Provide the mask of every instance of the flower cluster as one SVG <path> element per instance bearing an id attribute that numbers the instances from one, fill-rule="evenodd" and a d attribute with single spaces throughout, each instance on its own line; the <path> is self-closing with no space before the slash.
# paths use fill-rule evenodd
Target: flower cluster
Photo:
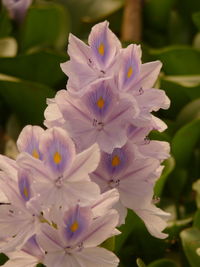
<path id="1" fill-rule="evenodd" d="M 69 38 L 68 52 L 71 59 L 65 63 L 61 64 L 61 68 L 68 76 L 67 90 L 62 90 L 57 93 L 54 99 L 48 99 L 48 106 L 45 112 L 45 122 L 46 130 L 38 126 L 26 126 L 22 131 L 17 141 L 19 154 L 16 161 L 0 155 L 0 216 L 0 251 L 8 255 L 9 259 L 3 266 L 8 267 L 20 267 L 27 266 L 32 267 L 41 262 L 48 267 L 89 267 L 98 266 L 105 267 L 118 266 L 119 259 L 111 252 L 100 246 L 105 240 L 120 233 L 116 228 L 125 222 L 127 208 L 133 210 L 144 222 L 149 232 L 154 236 L 160 238 L 165 238 L 166 234 L 162 232 L 165 227 L 169 214 L 157 208 L 153 202 L 153 188 L 156 180 L 162 172 L 161 162 L 169 156 L 169 146 L 167 142 L 149 141 L 147 137 L 152 128 L 162 131 L 167 127 L 163 122 L 150 113 L 161 108 L 168 108 L 169 100 L 163 91 L 152 88 L 161 68 L 161 63 L 157 61 L 144 64 L 141 63 L 141 50 L 139 45 L 130 45 L 126 48 L 122 48 L 120 42 L 108 27 L 108 22 L 102 22 L 93 27 L 89 37 L 89 46 L 71 34 Z"/>

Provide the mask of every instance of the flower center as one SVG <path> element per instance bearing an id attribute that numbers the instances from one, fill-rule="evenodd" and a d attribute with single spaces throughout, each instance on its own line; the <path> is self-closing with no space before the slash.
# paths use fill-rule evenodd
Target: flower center
<path id="1" fill-rule="evenodd" d="M 104 45 L 105 44 L 101 43 L 98 48 L 98 51 L 101 56 L 103 56 L 105 52 Z"/>
<path id="2" fill-rule="evenodd" d="M 32 156 L 36 158 L 37 159 L 39 159 L 39 154 L 37 150 L 35 148 L 32 152 Z"/>
<path id="3" fill-rule="evenodd" d="M 72 225 L 71 224 L 70 229 L 73 233 L 77 231 L 79 227 L 79 225 L 77 221 L 74 221 Z"/>
<path id="4" fill-rule="evenodd" d="M 132 67 L 129 67 L 127 74 L 127 78 L 130 78 L 132 76 L 133 72 L 133 71 Z"/>
<path id="5" fill-rule="evenodd" d="M 23 193 L 26 199 L 27 198 L 28 200 L 29 196 L 29 195 L 27 187 L 25 187 L 24 186 Z"/>
<path id="6" fill-rule="evenodd" d="M 108 183 L 109 187 L 114 188 L 118 187 L 120 183 L 120 179 L 114 179 L 114 178 L 110 180 L 109 181 Z"/>
<path id="7" fill-rule="evenodd" d="M 62 158 L 59 152 L 55 152 L 53 158 L 54 162 L 57 164 L 59 164 L 61 162 Z"/>
<path id="8" fill-rule="evenodd" d="M 118 155 L 115 155 L 112 159 L 112 166 L 115 167 L 119 165 L 120 163 L 120 159 Z"/>
<path id="9" fill-rule="evenodd" d="M 101 97 L 100 97 L 97 102 L 98 103 L 96 103 L 99 109 L 102 109 L 104 107 L 105 103 L 104 99 Z"/>
<path id="10" fill-rule="evenodd" d="M 98 131 L 101 131 L 104 127 L 104 123 L 103 122 L 99 122 L 95 119 L 93 119 L 93 126 L 97 128 Z"/>

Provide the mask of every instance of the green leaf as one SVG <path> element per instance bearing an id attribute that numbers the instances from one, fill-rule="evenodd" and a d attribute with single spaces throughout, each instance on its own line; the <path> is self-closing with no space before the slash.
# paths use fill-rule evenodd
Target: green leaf
<path id="1" fill-rule="evenodd" d="M 189 262 L 191 267 L 195 267 L 200 266 L 200 257 L 197 253 L 197 249 L 200 248 L 200 230 L 199 230 L 196 228 L 188 228 L 190 229 L 183 230 L 180 235 L 184 251 Z"/>
<path id="2" fill-rule="evenodd" d="M 145 18 L 147 21 L 147 25 L 155 29 L 165 29 L 168 24 L 170 13 L 171 10 L 175 3 L 175 0 L 161 0 L 163 1 L 157 0 L 148 0 L 150 1 L 145 1 L 144 12 Z"/>
<path id="3" fill-rule="evenodd" d="M 70 30 L 69 23 L 69 16 L 67 12 L 63 6 L 59 4 L 47 2 L 43 2 L 39 4 L 32 5 L 28 11 L 23 24 L 21 35 L 21 49 L 26 50 L 34 47 L 53 47 L 59 49 L 65 48 L 67 41 L 67 37 Z"/>
<path id="4" fill-rule="evenodd" d="M 190 31 L 187 26 L 186 28 L 184 19 L 177 10 L 171 10 L 170 15 L 169 23 L 167 28 L 169 36 L 170 43 L 173 44 L 187 44 L 190 40 Z M 182 30 L 184 27 L 184 31 Z"/>
<path id="5" fill-rule="evenodd" d="M 161 259 L 157 260 L 149 264 L 147 267 L 178 267 L 178 265 L 173 261 L 169 259 Z"/>
<path id="6" fill-rule="evenodd" d="M 200 12 L 197 12 L 192 15 L 193 21 L 200 32 Z"/>
<path id="7" fill-rule="evenodd" d="M 193 227 L 195 227 L 199 229 L 200 231 L 200 209 L 198 209 L 195 214 L 193 223 Z M 198 205 L 199 203 L 199 195 L 198 197 Z"/>
<path id="8" fill-rule="evenodd" d="M 159 59 L 162 61 L 163 65 L 163 71 L 168 75 L 193 75 L 200 74 L 200 51 L 191 47 L 183 46 L 171 46 L 162 49 L 156 50 L 151 50 L 150 52 L 154 59 Z"/>
<path id="9" fill-rule="evenodd" d="M 25 81 L 4 81 L 0 80 L 0 96 L 5 102 L 9 107 L 9 108 L 15 112 L 21 121 L 25 124 L 42 124 L 44 117 L 43 113 L 46 106 L 46 97 L 54 97 L 54 91 L 50 88 L 44 85 Z"/>
<path id="10" fill-rule="evenodd" d="M 165 91 L 167 95 L 170 99 L 171 101 L 170 108 L 167 110 L 162 111 L 162 115 L 163 113 L 165 117 L 170 118 L 174 120 L 180 111 L 186 104 L 190 102 L 190 98 L 184 90 L 179 84 L 166 80 L 164 76 L 161 80 L 161 88 Z"/>
<path id="11" fill-rule="evenodd" d="M 138 267 L 146 267 L 145 263 L 139 258 L 137 258 L 136 262 Z"/>
<path id="12" fill-rule="evenodd" d="M 179 238 L 179 235 L 181 231 L 190 226 L 193 220 L 193 217 L 190 217 L 185 219 L 179 220 L 171 220 L 168 224 L 166 231 L 169 235 L 169 239 L 175 240 L 175 239 Z"/>
<path id="13" fill-rule="evenodd" d="M 69 9 L 71 15 L 72 23 L 72 32 L 76 34 L 82 34 L 83 26 L 84 28 L 83 22 L 92 23 L 102 20 L 114 13 L 122 8 L 124 4 L 124 0 L 83 0 L 79 1 L 73 0 L 58 0 Z"/>
<path id="14" fill-rule="evenodd" d="M 8 258 L 5 254 L 1 253 L 0 254 L 0 265 L 3 265 L 8 259 Z"/>
<path id="15" fill-rule="evenodd" d="M 157 181 L 154 188 L 154 192 L 155 196 L 160 197 L 162 193 L 164 186 L 168 176 L 169 176 L 169 175 L 173 170 L 175 166 L 175 161 L 173 157 L 168 158 L 170 159 L 165 160 L 164 165 L 165 166 L 163 172 L 161 176 Z"/>
<path id="16" fill-rule="evenodd" d="M 8 15 L 8 13 L 6 9 L 2 8 L 1 12 L 0 13 L 0 38 L 9 36 L 10 32 L 11 34 L 12 29 L 12 25 Z"/>
<path id="17" fill-rule="evenodd" d="M 43 51 L 45 52 L 39 52 L 27 55 L 20 55 L 16 57 L 12 58 L 0 58 L 0 73 L 12 76 L 31 81 L 45 84 L 53 87 L 58 85 L 62 80 L 66 79 L 66 77 L 60 68 L 60 63 L 66 61 L 67 57 L 53 52 Z"/>
<path id="18" fill-rule="evenodd" d="M 176 166 L 175 168 L 170 175 L 168 181 L 169 187 L 172 195 L 175 200 L 175 201 L 179 201 L 179 199 L 184 188 L 188 179 L 188 174 L 187 169 L 178 167 Z"/>
<path id="19" fill-rule="evenodd" d="M 200 179 L 198 180 L 194 183 L 193 182 L 192 188 L 195 192 L 196 190 L 196 200 L 197 208 L 200 209 Z"/>
<path id="20" fill-rule="evenodd" d="M 185 124 L 186 124 L 193 120 L 200 118 L 200 98 L 196 99 L 197 100 L 192 101 L 185 106 L 183 108 L 180 112 L 177 117 L 177 121 L 176 121 L 179 127 L 184 125 Z"/>
<path id="21" fill-rule="evenodd" d="M 172 151 L 173 156 L 174 155 L 177 165 L 185 167 L 189 162 L 191 158 L 194 148 L 200 137 L 200 119 L 197 119 L 187 124 L 177 131 L 172 141 L 171 147 Z"/>
<path id="22" fill-rule="evenodd" d="M 115 250 L 116 252 L 120 251 L 120 250 L 123 246 L 126 240 L 133 230 L 134 227 L 135 215 L 131 210 L 128 210 L 128 213 L 126 219 L 126 223 L 122 225 L 119 229 L 119 230 L 123 233 L 117 236 L 116 237 Z"/>
<path id="23" fill-rule="evenodd" d="M 101 246 L 102 247 L 111 251 L 114 251 L 115 249 L 115 236 L 113 236 L 111 237 L 102 243 Z"/>

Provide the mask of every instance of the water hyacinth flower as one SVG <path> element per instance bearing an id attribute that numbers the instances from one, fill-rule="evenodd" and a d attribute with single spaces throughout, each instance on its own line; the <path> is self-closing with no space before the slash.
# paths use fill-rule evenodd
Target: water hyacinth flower
<path id="1" fill-rule="evenodd" d="M 44 129 L 38 126 L 26 125 L 22 130 L 17 140 L 17 147 L 20 153 L 21 152 L 26 152 L 38 159 L 42 159 L 42 155 L 39 149 L 39 145 L 40 139 L 43 133 L 44 133 Z"/>
<path id="2" fill-rule="evenodd" d="M 45 253 L 39 246 L 36 240 L 36 236 L 34 234 L 25 244 L 22 248 L 21 250 L 7 253 L 6 254 L 9 258 L 9 260 L 2 266 L 7 267 L 14 267 L 12 266 L 19 267 L 34 267 L 38 264 L 43 262 L 43 260 Z"/>
<path id="3" fill-rule="evenodd" d="M 23 20 L 27 10 L 28 9 L 32 2 L 32 0 L 2 0 L 3 5 L 7 8 L 8 11 L 11 18 L 17 20 L 15 21 L 21 22 Z"/>
<path id="4" fill-rule="evenodd" d="M 107 80 L 102 82 L 99 82 L 90 86 L 90 90 L 85 95 L 78 99 L 70 95 L 65 89 L 58 92 L 55 98 L 55 101 L 65 121 L 64 128 L 66 127 L 70 135 L 75 142 L 78 150 L 81 151 L 87 148 L 94 143 L 98 143 L 100 149 L 109 153 L 116 147 L 121 147 L 127 142 L 127 127 L 133 120 L 137 116 L 138 112 L 137 104 L 133 98 L 127 96 L 126 94 L 120 95 L 116 93 L 113 88 L 112 81 Z M 49 116 L 51 121 L 51 114 L 49 110 L 46 119 L 48 126 Z"/>
<path id="5" fill-rule="evenodd" d="M 67 84 L 67 88 L 70 93 L 78 95 L 83 95 L 87 89 L 88 85 L 99 80 L 104 79 L 104 77 L 112 77 L 116 71 L 118 67 L 116 63 L 121 48 L 121 44 L 118 39 L 114 34 L 108 27 L 109 23 L 106 21 L 96 25 L 93 27 L 88 39 L 89 46 L 76 37 L 70 33 L 69 40 L 68 53 L 70 57 L 70 60 L 60 65 L 63 71 L 69 78 L 69 80 Z"/>
<path id="6" fill-rule="evenodd" d="M 34 181 L 32 185 L 34 191 L 38 193 L 38 197 L 41 203 L 46 206 L 49 206 L 53 204 L 59 207 L 63 205 L 69 205 L 78 199 L 84 202 L 88 203 L 91 199 L 95 199 L 100 193 L 99 188 L 95 183 L 90 181 L 89 173 L 95 170 L 99 162 L 100 154 L 98 146 L 95 144 L 82 153 L 76 154 L 74 144 L 66 132 L 60 128 L 55 127 L 44 131 L 40 139 L 39 150 L 42 156 L 42 160 L 34 157 L 29 154 L 24 152 L 19 155 L 17 159 L 17 162 L 21 168 L 25 169 L 32 174 Z"/>
<path id="7" fill-rule="evenodd" d="M 84 267 L 101 266 L 105 267 L 114 266 L 118 266 L 119 259 L 111 252 L 98 246 L 105 240 L 110 237 L 119 233 L 119 231 L 115 229 L 118 221 L 118 212 L 110 207 L 110 202 L 114 204 L 117 200 L 115 191 L 111 191 L 110 198 L 104 197 L 99 203 L 97 202 L 91 206 L 82 206 L 78 203 L 64 211 L 60 210 L 60 214 L 57 213 L 54 219 L 57 223 L 55 228 L 46 224 L 43 225 L 41 233 L 36 237 L 39 244 L 46 252 L 44 259 L 44 264 L 49 267 L 61 266 L 71 267 L 69 266 Z M 101 210 L 100 215 L 99 210 Z"/>
<path id="8" fill-rule="evenodd" d="M 156 207 L 152 204 L 153 192 L 153 186 L 162 169 L 160 166 L 160 161 L 153 158 L 143 156 L 139 151 L 136 146 L 129 142 L 121 148 L 115 148 L 111 154 L 102 152 L 100 164 L 95 172 L 91 174 L 91 178 L 100 186 L 102 193 L 112 188 L 116 188 L 121 196 L 118 205 L 118 210 L 120 214 L 120 223 L 124 223 L 126 212 L 124 209 L 128 208 L 133 210 L 139 217 L 141 217 L 150 233 L 154 236 L 160 238 L 164 238 L 168 235 L 160 232 L 167 226 L 164 218 L 168 219 L 169 215 Z"/>
<path id="9" fill-rule="evenodd" d="M 122 49 L 120 56 L 120 65 L 118 73 L 116 76 L 117 77 L 118 85 L 119 89 L 123 91 L 128 91 L 132 93 L 133 94 L 138 94 L 138 92 L 142 90 L 140 89 L 145 89 L 152 88 L 155 82 L 156 81 L 162 65 L 160 61 L 155 61 L 142 64 L 141 59 L 142 52 L 141 49 L 140 45 L 131 44 L 126 48 Z"/>

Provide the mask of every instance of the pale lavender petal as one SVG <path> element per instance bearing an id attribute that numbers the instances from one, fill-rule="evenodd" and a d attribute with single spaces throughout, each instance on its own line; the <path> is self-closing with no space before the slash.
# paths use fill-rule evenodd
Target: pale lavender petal
<path id="1" fill-rule="evenodd" d="M 62 202 L 64 207 L 64 205 L 70 207 L 68 206 L 75 204 L 79 199 L 83 205 L 87 205 L 91 204 L 91 202 L 95 201 L 95 199 L 99 196 L 100 192 L 99 186 L 95 183 L 90 181 L 87 181 L 87 177 L 83 177 L 86 178 L 81 181 L 70 183 L 65 184 L 66 191 L 65 192 L 65 201 Z M 67 195 L 68 193 L 68 197 Z"/>
<path id="2" fill-rule="evenodd" d="M 60 65 L 62 69 L 69 78 L 67 85 L 67 89 L 71 94 L 75 94 L 76 96 L 80 96 L 84 94 L 86 90 L 88 85 L 93 82 L 97 79 L 99 78 L 98 71 L 93 69 L 89 66 L 87 64 L 78 62 L 74 60 L 71 60 L 67 62 Z"/>
<path id="3" fill-rule="evenodd" d="M 85 267 L 95 267 L 93 266 L 100 267 L 113 267 L 118 266 L 119 262 L 119 260 L 113 252 L 112 254 L 112 252 L 100 247 L 96 247 L 94 248 L 88 248 L 84 249 L 78 253 L 75 256 L 80 265 L 80 266 Z"/>
<path id="4" fill-rule="evenodd" d="M 38 262 L 42 262 L 42 260 L 44 256 L 44 251 L 42 251 L 42 250 L 39 246 L 36 240 L 36 235 L 32 236 L 26 243 L 23 247 L 22 250 L 23 251 L 30 255 L 35 256 L 33 257 L 37 258 Z"/>
<path id="5" fill-rule="evenodd" d="M 18 168 L 15 160 L 13 160 L 3 155 L 0 155 L 0 168 L 5 174 L 5 175 L 9 177 L 9 179 L 14 180 L 12 181 L 17 181 L 17 174 Z"/>
<path id="6" fill-rule="evenodd" d="M 114 101 L 116 101 L 116 97 L 112 90 L 110 86 L 110 84 L 105 81 L 103 81 L 91 86 L 90 87 L 90 92 L 85 95 L 83 99 L 84 104 L 86 105 L 90 113 L 92 113 L 97 120 L 101 119 L 101 120 L 110 112 L 113 107 Z"/>
<path id="7" fill-rule="evenodd" d="M 62 175 L 71 165 L 74 159 L 75 155 L 75 149 L 74 145 L 72 141 L 68 135 L 63 129 L 57 127 L 53 127 L 55 128 L 48 129 L 45 131 L 41 138 L 40 143 L 40 151 L 41 151 L 43 155 L 43 159 L 44 163 L 51 171 L 57 175 Z"/>
<path id="8" fill-rule="evenodd" d="M 44 251 L 50 252 L 50 254 L 53 252 L 61 250 L 65 247 L 65 243 L 63 242 L 62 238 L 59 234 L 59 231 L 51 226 L 47 224 L 43 224 L 41 228 L 41 232 L 37 235 L 36 234 L 36 239 L 38 243 Z"/>
<path id="9" fill-rule="evenodd" d="M 163 239 L 167 237 L 169 235 L 161 232 L 166 228 L 167 225 L 166 220 L 168 220 L 170 216 L 170 214 L 165 212 L 153 205 L 150 205 L 145 208 L 136 210 L 134 210 L 137 215 L 143 220 L 150 234 L 158 238 Z"/>
<path id="10" fill-rule="evenodd" d="M 12 266 L 19 267 L 35 267 L 40 261 L 37 260 L 39 259 L 23 251 L 16 251 L 14 252 L 6 253 L 9 258 L 9 260 L 2 266 L 5 267 L 14 267 Z"/>
<path id="11" fill-rule="evenodd" d="M 41 136 L 44 132 L 44 131 L 41 127 L 37 126 L 27 125 L 28 126 L 24 127 L 19 136 L 17 142 L 17 146 L 20 152 L 26 152 L 30 154 L 34 157 L 40 159 L 42 158 L 41 152 L 39 150 L 39 141 Z"/>
<path id="12" fill-rule="evenodd" d="M 114 205 L 114 209 L 116 209 L 118 211 L 119 217 L 118 225 L 116 226 L 122 226 L 120 225 L 125 224 L 125 220 L 127 215 L 128 210 L 127 209 L 122 203 L 120 200 L 119 200 L 115 206 Z"/>
<path id="13" fill-rule="evenodd" d="M 70 57 L 70 58 L 74 59 L 79 62 L 85 63 L 88 62 L 89 64 L 89 60 L 91 56 L 90 48 L 82 41 L 78 38 L 72 34 L 70 32 L 69 37 L 68 53 Z M 62 62 L 61 67 L 63 71 L 64 73 L 65 71 L 65 63 L 63 63 Z"/>
<path id="14" fill-rule="evenodd" d="M 97 167 L 99 163 L 100 159 L 100 153 L 99 148 L 97 144 L 95 144 L 91 146 L 91 147 L 76 155 L 76 157 L 69 171 L 65 173 L 65 175 L 64 179 L 65 179 L 68 181 L 73 182 L 82 180 L 85 176 L 87 177 L 89 173 L 93 172 Z"/>
<path id="15" fill-rule="evenodd" d="M 131 85 L 136 81 L 140 72 L 141 62 L 141 49 L 139 45 L 134 45 L 132 44 L 127 47 L 128 48 L 123 49 L 123 50 L 120 56 L 121 58 L 121 63 L 119 71 L 119 78 L 118 85 L 120 90 L 126 90 L 130 89 Z"/>
<path id="16" fill-rule="evenodd" d="M 82 239 L 85 234 L 86 231 L 87 233 L 91 225 L 92 219 L 92 212 L 90 207 L 81 207 L 77 204 L 76 206 L 69 209 L 64 215 L 64 225 L 62 228 L 63 237 L 66 239 L 66 244 L 67 242 L 69 247 L 70 246 L 76 245 L 79 241 L 80 243 Z"/>
<path id="17" fill-rule="evenodd" d="M 89 230 L 86 234 L 83 241 L 84 245 L 84 247 L 94 247 L 99 245 L 104 241 L 110 237 L 111 237 L 114 229 L 117 226 L 119 218 L 118 213 L 114 210 L 112 210 L 104 216 L 99 217 L 95 220 L 93 222 Z"/>
<path id="18" fill-rule="evenodd" d="M 98 24 L 94 26 L 93 27 L 88 40 L 90 46 L 93 54 L 94 59 L 95 57 L 95 62 L 99 67 L 100 69 L 104 70 L 106 69 L 113 64 L 113 62 L 117 56 L 121 47 L 121 45 L 118 39 L 114 34 L 108 27 L 109 23 L 106 21 L 103 22 Z"/>
<path id="19" fill-rule="evenodd" d="M 160 119 L 154 116 L 155 115 L 150 115 L 152 116 L 152 123 L 153 129 L 157 130 L 161 132 L 162 132 L 167 129 L 168 125 L 167 127 L 167 124 Z"/>
<path id="20" fill-rule="evenodd" d="M 28 201 L 32 196 L 31 188 L 30 173 L 22 169 L 19 169 L 18 174 L 18 185 L 19 191 L 21 195 L 24 200 L 24 201 Z"/>
<path id="21" fill-rule="evenodd" d="M 161 160 L 163 160 L 167 159 L 170 155 L 169 156 L 170 151 L 170 147 L 168 142 L 163 141 L 159 141 L 151 140 L 151 141 L 145 144 L 139 146 L 139 150 L 142 151 L 140 152 L 146 156 L 154 158 Z"/>
<path id="22" fill-rule="evenodd" d="M 144 143 L 144 141 L 146 137 L 152 129 L 152 127 L 139 127 L 133 124 L 129 125 L 127 132 L 128 138 L 128 139 L 133 141 L 133 142 L 137 144 Z"/>
<path id="23" fill-rule="evenodd" d="M 65 125 L 65 121 L 56 103 L 51 101 L 52 102 L 47 101 L 48 106 L 47 107 L 44 112 L 45 119 L 44 124 L 47 128 L 51 128 L 57 126 L 57 127 L 61 127 L 63 128 L 64 123 Z"/>
<path id="24" fill-rule="evenodd" d="M 21 152 L 17 158 L 17 163 L 20 167 L 25 169 L 29 171 L 33 176 L 35 181 L 40 181 L 40 179 L 52 179 L 53 181 L 53 178 L 48 168 L 45 168 L 45 166 L 43 162 L 33 157 L 25 152 L 22 153 Z"/>
<path id="25" fill-rule="evenodd" d="M 16 250 L 20 250 L 30 237 L 36 233 L 36 230 L 33 223 L 32 223 L 30 219 L 28 222 L 28 220 L 22 224 L 21 225 L 20 221 L 15 221 L 12 223 L 16 225 L 18 222 L 20 225 L 20 230 L 15 237 L 14 237 L 10 240 L 9 241 L 6 245 L 1 248 L 0 249 L 1 252 L 5 253 L 14 251 L 16 248 Z M 11 226 L 14 227 L 16 227 L 13 225 Z"/>
<path id="26" fill-rule="evenodd" d="M 162 63 L 159 61 L 154 61 L 152 62 L 146 63 L 141 65 L 141 69 L 140 74 L 138 79 L 134 84 L 134 88 L 138 88 L 138 89 L 142 88 L 146 89 L 151 88 L 153 87 L 158 77 L 160 70 L 162 66 Z M 131 91 L 131 88 L 130 89 Z"/>
<path id="27" fill-rule="evenodd" d="M 170 105 L 170 101 L 168 97 L 166 96 L 165 91 L 151 88 L 151 89 L 144 90 L 143 94 L 141 94 L 136 97 L 138 104 L 141 108 L 142 109 L 148 110 L 150 112 L 154 111 L 158 111 L 160 108 L 164 109 L 168 109 Z"/>
<path id="28" fill-rule="evenodd" d="M 118 202 L 119 198 L 119 194 L 117 190 L 116 189 L 112 189 L 100 195 L 92 206 L 92 208 L 93 216 L 96 217 L 101 216 L 108 212 L 115 204 L 116 207 L 116 202 Z"/>

